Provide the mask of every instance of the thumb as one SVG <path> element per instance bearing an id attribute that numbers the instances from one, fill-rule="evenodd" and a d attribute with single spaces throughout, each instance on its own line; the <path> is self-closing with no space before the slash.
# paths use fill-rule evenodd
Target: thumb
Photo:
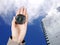
<path id="1" fill-rule="evenodd" d="M 17 41 L 18 37 L 18 30 L 16 29 L 15 18 L 15 16 L 12 21 L 12 25 L 11 29 L 12 33 L 12 37 L 14 41 Z"/>

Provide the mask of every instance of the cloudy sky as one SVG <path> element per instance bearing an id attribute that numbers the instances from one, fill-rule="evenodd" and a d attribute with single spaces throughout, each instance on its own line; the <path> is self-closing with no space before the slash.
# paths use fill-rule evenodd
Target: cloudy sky
<path id="1" fill-rule="evenodd" d="M 46 13 L 47 15 L 49 11 L 55 7 L 56 7 L 58 1 L 59 3 L 59 0 L 58 0 L 0 0 L 0 15 L 3 19 L 8 25 L 11 25 L 11 22 L 12 18 L 15 14 L 12 13 L 16 13 L 16 10 L 23 6 L 28 9 L 27 10 L 29 17 L 29 21 L 28 19 L 29 23 L 33 24 L 33 20 L 38 18 L 40 16 L 44 16 L 41 14 Z M 1 14 L 2 14 L 2 15 L 1 16 Z M 10 14 L 12 15 L 9 15 Z M 33 19 L 33 17 L 34 17 L 34 18 Z"/>
<path id="2" fill-rule="evenodd" d="M 60 22 L 60 20 L 59 20 L 60 18 L 59 17 L 60 17 L 59 15 L 60 13 L 58 12 L 57 7 L 59 7 L 60 6 L 60 0 L 0 0 L 0 29 L 1 29 L 0 34 L 1 36 L 0 36 L 0 45 L 5 45 L 5 43 L 7 43 L 7 41 L 6 40 L 8 40 L 8 38 L 11 34 L 10 32 L 11 32 L 10 25 L 11 25 L 11 21 L 12 21 L 13 16 L 15 16 L 16 12 L 20 7 L 24 6 L 25 8 L 27 8 L 27 13 L 28 13 L 29 18 L 28 21 L 30 22 L 28 23 L 29 25 L 28 25 L 28 31 L 27 31 L 27 34 L 25 39 L 27 43 L 26 45 L 34 45 L 37 44 L 37 45 L 46 45 L 46 42 L 43 34 L 43 29 L 42 29 L 41 21 L 43 21 L 45 25 L 45 27 L 49 27 L 45 29 L 49 32 L 49 34 L 51 34 L 52 35 L 53 34 L 53 35 L 56 34 L 56 32 L 59 32 L 60 26 L 59 27 L 60 23 L 59 22 Z M 55 30 L 55 32 L 54 31 L 52 31 L 52 29 L 58 29 L 58 31 Z M 45 18 L 43 18 L 44 16 Z M 42 18 L 44 19 L 42 20 Z M 51 29 L 50 31 L 49 29 Z M 3 37 L 5 37 L 4 39 Z M 58 16 L 57 13 L 58 13 Z M 53 28 L 50 28 L 53 27 Z M 57 20 L 57 19 L 59 19 Z M 56 21 L 54 22 L 54 21 Z M 55 23 L 55 22 L 57 22 Z M 55 26 L 57 26 L 55 27 Z M 53 20 L 52 19 L 53 19 Z M 58 24 L 58 25 L 57 25 Z M 9 26 L 8 25 L 9 25 Z M 53 32 L 54 32 L 54 33 Z M 2 35 L 1 34 L 2 34 Z M 41 43 L 40 43 L 41 42 Z"/>

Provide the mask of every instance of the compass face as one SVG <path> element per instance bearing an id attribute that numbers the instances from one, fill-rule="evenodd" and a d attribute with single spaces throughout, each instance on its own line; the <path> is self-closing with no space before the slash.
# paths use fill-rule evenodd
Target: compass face
<path id="1" fill-rule="evenodd" d="M 26 18 L 23 14 L 19 14 L 14 18 L 16 19 L 16 23 L 19 24 L 24 24 L 26 20 Z"/>

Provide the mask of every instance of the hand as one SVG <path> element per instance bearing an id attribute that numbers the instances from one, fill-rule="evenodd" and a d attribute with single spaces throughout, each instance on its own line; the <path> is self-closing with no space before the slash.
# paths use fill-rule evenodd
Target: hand
<path id="1" fill-rule="evenodd" d="M 12 40 L 17 42 L 20 43 L 22 42 L 25 36 L 27 29 L 28 18 L 27 11 L 23 6 L 22 8 L 21 8 L 17 11 L 16 16 L 19 14 L 24 14 L 22 15 L 26 16 L 26 22 L 25 23 L 20 25 L 21 24 L 17 24 L 16 25 L 15 20 L 16 22 L 15 17 L 13 18 L 12 23 L 12 28 L 11 26 L 12 34 Z"/>

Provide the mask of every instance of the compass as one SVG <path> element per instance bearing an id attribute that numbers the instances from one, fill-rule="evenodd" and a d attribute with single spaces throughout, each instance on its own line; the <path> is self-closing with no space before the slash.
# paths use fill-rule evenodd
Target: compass
<path id="1" fill-rule="evenodd" d="M 26 18 L 23 14 L 19 14 L 15 17 L 16 21 L 16 24 L 24 24 L 26 20 Z"/>

